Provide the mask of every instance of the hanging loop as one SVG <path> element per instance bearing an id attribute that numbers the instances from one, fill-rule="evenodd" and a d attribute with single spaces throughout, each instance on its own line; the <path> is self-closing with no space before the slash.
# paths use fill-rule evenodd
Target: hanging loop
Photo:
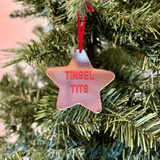
<path id="1" fill-rule="evenodd" d="M 84 35 L 85 29 L 86 15 L 86 10 L 85 8 L 84 22 L 83 20 L 82 30 L 81 28 L 81 24 L 80 15 L 78 11 L 78 17 L 77 15 L 78 19 L 78 32 L 79 46 L 79 51 L 81 54 L 83 47 Z M 88 2 L 86 0 L 86 4 L 90 12 L 90 13 L 94 12 L 94 11 Z"/>

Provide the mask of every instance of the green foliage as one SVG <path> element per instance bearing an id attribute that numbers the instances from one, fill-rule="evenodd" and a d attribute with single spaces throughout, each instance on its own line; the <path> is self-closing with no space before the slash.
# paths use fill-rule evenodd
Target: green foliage
<path id="1" fill-rule="evenodd" d="M 103 110 L 98 115 L 92 112 L 80 105 L 76 104 L 72 107 L 62 111 L 57 109 L 56 105 L 59 89 L 45 74 L 48 67 L 67 66 L 71 59 L 73 54 L 78 48 L 77 15 L 78 10 L 83 20 L 86 5 L 84 0 L 80 1 L 70 0 L 40 1 L 16 0 L 16 2 L 23 2 L 23 6 L 34 6 L 35 10 L 26 9 L 22 12 L 17 13 L 12 17 L 26 17 L 37 13 L 50 19 L 49 24 L 53 29 L 41 36 L 43 32 L 42 28 L 35 28 L 34 32 L 39 33 L 40 41 L 31 40 L 29 44 L 22 44 L 22 48 L 17 50 L 9 49 L 4 51 L 15 52 L 17 56 L 14 60 L 6 64 L 4 67 L 24 61 L 34 68 L 35 74 L 31 74 L 27 76 L 23 73 L 23 69 L 17 68 L 16 74 L 20 79 L 16 80 L 8 75 L 4 75 L 0 85 L 0 89 L 3 93 L 1 96 L 1 113 L 0 118 L 4 119 L 7 129 L 20 135 L 16 143 L 19 145 L 9 144 L 10 150 L 5 146 L 6 142 L 2 136 L 2 143 L 4 147 L 3 154 L 9 159 L 21 159 L 26 155 L 34 160 L 39 159 L 65 159 L 69 160 L 76 159 L 94 160 L 113 159 L 123 160 L 128 159 L 144 160 L 149 159 L 159 159 L 160 142 L 160 94 L 159 75 L 160 27 L 159 23 L 160 13 L 160 3 L 154 0 L 150 1 L 127 0 L 126 2 L 121 0 L 117 1 L 87 0 L 95 11 L 91 13 L 87 10 L 86 24 L 83 47 L 86 51 L 93 67 L 96 68 L 109 70 L 115 73 L 116 77 L 114 81 L 103 89 L 100 93 Z M 43 129 L 43 133 L 36 135 L 30 126 L 36 121 Z M 38 81 L 42 81 L 45 85 L 41 89 L 36 86 Z M 28 81 L 29 77 L 38 77 L 37 81 Z M 21 124 L 20 130 L 17 130 L 17 124 Z M 28 115 L 33 118 L 27 118 Z M 10 115 L 14 115 L 13 119 Z"/>
<path id="2" fill-rule="evenodd" d="M 41 12 L 44 8 L 45 0 L 33 1 L 35 0 L 24 0 L 26 1 L 20 0 L 14 0 L 14 2 L 21 2 L 21 6 L 22 5 L 26 7 L 27 6 L 27 8 L 26 8 L 22 11 L 18 10 L 13 11 L 10 15 L 11 18 L 16 18 L 18 17 L 23 18 L 27 18 L 25 17 L 30 16 L 32 15 L 37 16 L 36 14 Z M 34 10 L 30 8 L 33 7 L 34 7 Z"/>
<path id="3" fill-rule="evenodd" d="M 41 64 L 43 68 L 48 66 L 49 64 L 60 65 L 61 65 L 62 58 L 63 59 L 67 61 L 68 63 L 71 58 L 71 55 L 69 51 L 70 51 L 68 47 L 69 47 L 69 42 L 70 38 L 69 34 L 65 34 L 63 30 L 56 31 L 58 30 L 55 29 L 49 32 L 46 38 L 44 40 L 42 36 L 41 42 L 37 42 L 34 40 L 29 41 L 33 44 L 26 44 L 28 45 L 22 44 L 22 46 L 23 48 L 18 50 L 16 53 L 17 54 L 19 58 L 6 64 L 4 67 L 17 63 L 23 60 L 24 60 L 31 65 L 34 65 L 38 67 L 39 67 Z M 62 36 L 64 36 L 63 40 L 62 37 Z M 52 41 L 55 40 L 57 41 Z M 54 38 L 53 36 L 54 34 Z M 56 53 L 58 54 L 55 54 Z"/>

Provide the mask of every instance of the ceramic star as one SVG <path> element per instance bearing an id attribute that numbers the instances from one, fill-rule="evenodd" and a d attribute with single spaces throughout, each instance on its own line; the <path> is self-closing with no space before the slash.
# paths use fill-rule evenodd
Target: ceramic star
<path id="1" fill-rule="evenodd" d="M 80 104 L 95 113 L 97 113 L 101 112 L 102 108 L 101 103 L 100 90 L 101 90 L 112 81 L 114 80 L 115 76 L 113 72 L 101 69 L 97 69 L 93 68 L 85 51 L 83 49 L 81 53 L 77 50 L 70 62 L 68 66 L 58 67 L 49 68 L 46 72 L 47 76 L 59 87 L 59 92 L 57 102 L 57 107 L 59 110 L 63 110 L 77 104 Z"/>

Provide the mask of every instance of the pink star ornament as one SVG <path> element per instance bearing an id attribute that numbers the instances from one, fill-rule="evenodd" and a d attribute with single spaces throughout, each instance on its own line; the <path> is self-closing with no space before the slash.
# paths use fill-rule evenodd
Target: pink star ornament
<path id="1" fill-rule="evenodd" d="M 80 104 L 95 113 L 100 113 L 102 109 L 101 102 L 100 91 L 111 82 L 115 79 L 115 75 L 113 72 L 101 69 L 97 69 L 93 68 L 85 51 L 83 49 L 81 53 L 77 50 L 70 62 L 68 66 L 58 67 L 49 68 L 46 72 L 47 76 L 59 87 L 59 92 L 56 106 L 59 110 L 63 110 L 77 104 Z"/>

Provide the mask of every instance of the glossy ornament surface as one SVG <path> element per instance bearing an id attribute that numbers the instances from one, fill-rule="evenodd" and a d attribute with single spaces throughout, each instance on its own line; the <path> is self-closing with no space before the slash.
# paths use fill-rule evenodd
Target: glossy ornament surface
<path id="1" fill-rule="evenodd" d="M 93 68 L 85 51 L 83 49 L 81 53 L 77 50 L 70 62 L 68 66 L 58 67 L 49 68 L 46 72 L 47 76 L 59 87 L 59 92 L 56 106 L 59 110 L 63 110 L 77 104 L 80 104 L 95 113 L 97 113 L 101 112 L 102 108 L 101 103 L 100 90 L 101 90 L 111 82 L 115 79 L 115 75 L 113 72 L 101 69 L 97 69 Z"/>

